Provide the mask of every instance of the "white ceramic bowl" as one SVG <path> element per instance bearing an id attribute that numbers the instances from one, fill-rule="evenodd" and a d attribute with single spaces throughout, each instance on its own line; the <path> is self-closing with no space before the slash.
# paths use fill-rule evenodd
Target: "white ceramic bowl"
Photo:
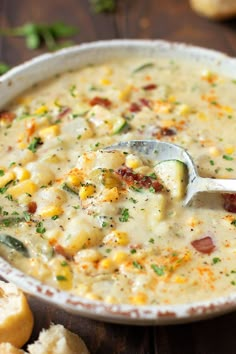
<path id="1" fill-rule="evenodd" d="M 212 69 L 232 77 L 236 77 L 236 59 L 230 58 L 221 53 L 206 49 L 161 41 L 123 40 L 114 40 L 91 43 L 64 49 L 55 53 L 42 55 L 11 70 L 0 79 L 0 109 L 17 95 L 34 84 L 67 70 L 79 68 L 91 63 L 100 63 L 108 59 L 133 55 L 151 57 L 167 57 L 171 59 L 182 58 L 188 58 L 196 62 L 201 62 Z M 0 257 L 0 276 L 14 283 L 26 292 L 35 296 L 39 299 L 59 306 L 72 313 L 95 319 L 112 322 L 130 324 L 166 324 L 181 323 L 206 318 L 231 311 L 236 308 L 236 293 L 209 301 L 203 301 L 195 303 L 189 303 L 178 305 L 151 305 L 145 306 L 123 305 L 112 305 L 86 299 L 58 290 L 46 285 L 14 268 Z"/>

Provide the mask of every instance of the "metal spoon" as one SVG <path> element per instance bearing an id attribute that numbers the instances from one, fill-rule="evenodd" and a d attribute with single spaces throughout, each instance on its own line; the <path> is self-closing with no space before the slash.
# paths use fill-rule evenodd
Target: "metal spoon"
<path id="1" fill-rule="evenodd" d="M 179 160 L 186 164 L 188 171 L 188 184 L 186 193 L 185 197 L 183 201 L 183 205 L 187 205 L 197 193 L 202 192 L 213 192 L 232 193 L 236 193 L 236 179 L 223 179 L 203 178 L 198 175 L 197 170 L 193 161 L 191 157 L 185 149 L 175 144 L 170 143 L 166 142 L 162 142 L 153 140 L 132 140 L 134 141 L 123 142 L 107 147 L 106 150 L 127 150 L 131 152 L 136 153 L 147 160 L 152 161 L 158 161 L 158 162 L 166 160 Z"/>

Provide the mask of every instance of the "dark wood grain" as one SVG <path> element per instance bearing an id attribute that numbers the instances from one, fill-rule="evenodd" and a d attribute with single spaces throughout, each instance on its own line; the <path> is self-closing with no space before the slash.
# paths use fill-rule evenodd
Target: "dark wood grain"
<path id="1" fill-rule="evenodd" d="M 29 21 L 47 23 L 60 20 L 79 27 L 80 31 L 74 39 L 76 43 L 87 42 L 96 40 L 118 38 L 145 38 L 162 39 L 185 42 L 222 51 L 230 55 L 236 56 L 236 19 L 224 22 L 213 22 L 201 17 L 191 11 L 188 0 L 119 0 L 116 14 L 103 14 L 95 15 L 91 11 L 87 0 L 0 0 L 0 27 L 8 27 L 17 26 Z M 30 302 L 35 318 L 35 325 L 31 340 L 36 339 L 41 328 L 47 328 L 51 322 L 61 323 L 74 332 L 80 334 L 87 344 L 92 353 L 103 354 L 199 354 L 236 354 L 236 348 L 236 312 L 214 319 L 190 324 L 173 326 L 145 327 L 126 326 L 103 323 L 68 314 L 62 310 L 40 302 L 32 297 Z M 4 61 L 13 66 L 44 52 L 45 48 L 35 51 L 26 50 L 23 39 L 15 38 L 0 38 L 0 61 Z"/>

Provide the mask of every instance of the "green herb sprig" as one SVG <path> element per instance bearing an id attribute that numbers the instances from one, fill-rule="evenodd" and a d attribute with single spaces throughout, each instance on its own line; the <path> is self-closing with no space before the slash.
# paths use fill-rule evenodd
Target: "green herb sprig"
<path id="1" fill-rule="evenodd" d="M 54 22 L 56 23 L 45 25 L 47 24 L 41 24 L 27 23 L 19 27 L 13 28 L 4 29 L 0 30 L 0 35 L 5 36 L 11 36 L 24 37 L 25 39 L 27 48 L 33 50 L 38 48 L 44 44 L 48 50 L 52 51 L 71 44 L 67 42 L 59 42 L 59 39 L 63 38 L 70 37 L 78 33 L 78 29 L 76 27 L 64 24 L 63 22 Z"/>
<path id="2" fill-rule="evenodd" d="M 116 0 L 90 0 L 91 7 L 94 12 L 97 13 L 110 12 L 114 12 L 116 8 Z"/>

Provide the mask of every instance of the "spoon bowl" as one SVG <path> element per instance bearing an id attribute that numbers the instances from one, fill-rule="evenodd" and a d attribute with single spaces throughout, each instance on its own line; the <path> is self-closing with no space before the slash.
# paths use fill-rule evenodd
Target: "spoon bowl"
<path id="1" fill-rule="evenodd" d="M 192 158 L 186 150 L 180 146 L 172 143 L 153 140 L 133 140 L 131 141 L 123 142 L 107 147 L 106 150 L 127 150 L 138 155 L 147 161 L 154 162 L 158 162 L 170 160 L 178 160 L 182 162 L 186 165 L 188 172 L 188 183 L 185 196 L 183 200 L 183 205 L 187 206 L 198 192 L 207 192 L 236 193 L 236 179 L 222 179 L 206 178 L 200 177 Z"/>

